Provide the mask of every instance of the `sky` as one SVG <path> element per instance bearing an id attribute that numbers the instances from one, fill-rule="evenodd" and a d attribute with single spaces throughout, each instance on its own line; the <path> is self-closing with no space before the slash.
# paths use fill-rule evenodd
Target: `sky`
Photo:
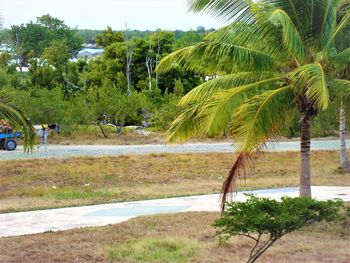
<path id="1" fill-rule="evenodd" d="M 4 27 L 8 28 L 12 25 L 17 25 L 31 21 L 35 21 L 37 17 L 48 13 L 52 16 L 65 21 L 65 24 L 71 27 L 77 27 L 80 29 L 104 29 L 108 25 L 117 30 L 125 29 L 125 22 L 130 29 L 149 30 L 162 29 L 173 30 L 180 29 L 184 30 L 195 29 L 199 26 L 203 26 L 207 28 L 217 28 L 221 25 L 219 21 L 209 15 L 188 12 L 188 0 L 87 0 L 1 0 L 0 11 L 2 14 Z"/>

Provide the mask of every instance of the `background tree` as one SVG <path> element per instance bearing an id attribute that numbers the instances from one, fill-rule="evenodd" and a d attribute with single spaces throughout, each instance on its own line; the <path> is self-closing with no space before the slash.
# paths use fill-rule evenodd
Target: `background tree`
<path id="1" fill-rule="evenodd" d="M 204 37 L 206 33 L 206 31 L 203 32 L 203 29 L 200 29 L 200 31 L 196 30 L 198 31 L 191 30 L 182 35 L 179 39 L 177 39 L 175 44 L 175 48 L 182 48 L 190 46 L 199 42 L 202 42 Z"/>
<path id="2" fill-rule="evenodd" d="M 174 42 L 174 34 L 168 31 L 160 31 L 153 33 L 150 37 L 150 44 L 152 48 L 153 46 L 153 51 L 155 55 L 154 58 L 155 67 L 157 67 L 159 63 L 162 56 L 171 52 Z M 155 74 L 156 82 L 156 88 L 158 88 L 158 84 L 159 80 L 158 72 L 156 70 Z"/>
<path id="3" fill-rule="evenodd" d="M 63 21 L 52 17 L 49 15 L 43 15 L 45 16 L 38 17 L 35 23 L 31 21 L 25 25 L 23 24 L 19 26 L 11 26 L 9 33 L 9 39 L 11 44 L 16 51 L 16 53 L 20 59 L 20 65 L 28 65 L 29 60 L 31 57 L 40 58 L 45 48 L 49 46 L 54 41 L 66 41 L 70 54 L 73 58 L 81 48 L 82 41 L 75 35 L 76 30 L 65 25 Z"/>
<path id="4" fill-rule="evenodd" d="M 114 32 L 110 26 L 107 26 L 107 29 L 103 31 L 103 33 L 96 36 L 96 42 L 97 46 L 106 47 L 114 43 L 124 42 L 124 34 L 121 32 Z"/>

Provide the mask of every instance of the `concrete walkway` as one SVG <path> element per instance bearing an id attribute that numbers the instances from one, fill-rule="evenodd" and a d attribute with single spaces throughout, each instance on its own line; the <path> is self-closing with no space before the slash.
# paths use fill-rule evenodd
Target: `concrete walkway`
<path id="1" fill-rule="evenodd" d="M 98 226 L 119 223 L 138 216 L 165 213 L 170 213 L 194 211 L 219 211 L 219 194 L 195 196 L 188 197 L 129 202 L 99 205 L 67 208 L 16 213 L 0 214 L 0 237 L 4 237 L 15 236 L 53 231 L 65 230 L 84 227 Z M 315 186 L 312 189 L 313 197 L 320 200 L 326 200 L 336 198 L 340 198 L 346 201 L 350 201 L 350 187 L 337 187 Z M 250 193 L 262 197 L 268 197 L 277 199 L 283 196 L 298 197 L 298 188 L 283 188 L 279 189 L 274 189 L 239 192 L 232 198 L 237 201 L 242 201 L 246 199 L 245 193 Z"/>
<path id="2" fill-rule="evenodd" d="M 32 159 L 35 158 L 65 158 L 83 156 L 111 156 L 137 154 L 164 153 L 206 153 L 210 152 L 227 153 L 232 153 L 235 149 L 235 145 L 231 143 L 188 143 L 184 144 L 172 144 L 168 145 L 162 144 L 136 145 L 49 145 L 46 149 L 43 147 L 31 154 L 24 154 L 21 146 L 16 151 L 10 152 L 4 151 L 0 151 L 0 160 Z M 282 141 L 267 145 L 266 151 L 300 151 L 300 141 Z M 338 150 L 340 147 L 339 140 L 312 140 L 311 145 L 312 150 Z M 350 140 L 347 140 L 347 145 L 350 149 Z"/>

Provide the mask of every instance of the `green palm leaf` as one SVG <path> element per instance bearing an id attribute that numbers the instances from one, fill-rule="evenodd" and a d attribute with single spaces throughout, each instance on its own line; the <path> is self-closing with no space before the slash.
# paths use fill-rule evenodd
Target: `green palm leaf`
<path id="1" fill-rule="evenodd" d="M 230 1 L 224 0 L 190 0 L 190 7 L 193 11 L 198 12 L 200 11 L 205 13 L 209 13 L 214 15 L 222 20 L 227 21 L 234 19 L 236 20 L 248 20 L 252 17 L 249 11 L 250 5 L 253 1 L 245 0 L 234 0 Z"/>
<path id="2" fill-rule="evenodd" d="M 350 81 L 348 80 L 338 79 L 334 79 L 332 82 L 333 85 L 332 86 L 334 92 L 336 96 L 342 100 L 349 100 L 350 98 Z"/>
<path id="3" fill-rule="evenodd" d="M 13 105 L 11 97 L 8 91 L 1 89 L 0 92 L 0 118 L 5 119 L 10 122 L 13 126 L 15 128 L 23 130 L 24 134 L 24 151 L 27 152 L 32 151 L 36 138 L 35 131 L 29 120 L 25 116 L 17 107 Z"/>
<path id="4" fill-rule="evenodd" d="M 223 28 L 209 34 L 206 38 L 208 41 L 233 44 L 255 50 L 258 50 L 274 58 L 277 63 L 275 64 L 280 64 L 284 65 L 285 62 L 288 61 L 287 57 L 290 57 L 291 53 L 292 52 L 288 52 L 283 44 L 280 40 L 280 32 L 279 28 L 274 25 L 269 21 L 265 21 L 263 25 L 257 24 L 237 23 L 235 22 Z M 263 18 L 266 19 L 266 16 Z M 294 54 L 291 55 L 294 57 Z"/>
<path id="5" fill-rule="evenodd" d="M 238 87 L 231 88 L 227 90 L 220 91 L 216 93 L 210 98 L 209 98 L 201 108 L 197 118 L 198 122 L 197 130 L 199 135 L 204 136 L 212 136 L 219 135 L 226 131 L 231 123 L 234 111 L 250 96 L 248 95 L 254 95 L 262 90 L 270 89 L 280 85 L 281 81 L 280 76 L 275 78 L 265 79 L 257 82 Z"/>
<path id="6" fill-rule="evenodd" d="M 304 62 L 306 58 L 306 51 L 303 42 L 299 33 L 289 16 L 284 11 L 280 9 L 275 9 L 271 14 L 269 18 L 270 21 L 275 25 L 281 25 L 283 33 L 282 35 L 283 41 L 284 44 L 287 50 L 296 57 L 299 62 L 297 63 L 300 64 L 300 62 Z"/>
<path id="7" fill-rule="evenodd" d="M 161 61 L 156 70 L 160 73 L 164 73 L 177 66 L 180 66 L 186 69 L 195 71 L 202 70 L 197 66 L 202 64 L 204 60 L 210 60 L 212 65 L 216 65 L 219 69 L 221 60 L 230 61 L 242 70 L 248 71 L 255 70 L 260 70 L 265 71 L 270 69 L 275 66 L 273 58 L 267 54 L 256 50 L 225 43 L 213 42 L 204 42 L 193 46 L 179 50 L 167 56 Z"/>
<path id="8" fill-rule="evenodd" d="M 334 65 L 339 70 L 343 70 L 349 65 L 350 61 L 350 48 L 348 48 L 339 53 L 333 58 L 332 57 L 332 61 Z"/>
<path id="9" fill-rule="evenodd" d="M 242 104 L 237 110 L 231 127 L 234 137 L 239 144 L 238 150 L 241 152 L 251 152 L 254 150 L 261 150 L 268 139 L 274 138 L 280 136 L 282 128 L 288 127 L 294 118 L 295 112 L 294 93 L 293 95 L 292 86 L 286 86 L 281 88 L 266 91 L 250 99 L 245 103 Z"/>
<path id="10" fill-rule="evenodd" d="M 326 47 L 331 40 L 332 38 L 332 34 L 336 25 L 337 13 L 339 5 L 339 0 L 333 0 L 331 1 L 326 1 L 325 6 L 325 10 L 324 12 L 323 19 L 320 32 L 320 42 L 321 48 Z"/>
<path id="11" fill-rule="evenodd" d="M 329 102 L 329 91 L 325 73 L 320 63 L 314 64 L 308 64 L 300 67 L 295 70 L 288 75 L 295 84 L 296 91 L 300 93 L 304 93 L 310 101 L 316 105 L 321 109 L 327 109 Z"/>
<path id="12" fill-rule="evenodd" d="M 241 105 L 235 113 L 232 128 L 235 138 L 238 143 L 238 150 L 240 153 L 230 171 L 228 176 L 223 185 L 222 190 L 223 194 L 222 201 L 222 210 L 224 210 L 225 202 L 229 193 L 233 188 L 237 178 L 251 173 L 251 169 L 254 164 L 254 156 L 260 152 L 264 147 L 267 140 L 279 136 L 282 128 L 290 124 L 295 112 L 295 105 L 293 102 L 294 95 L 290 86 L 267 91 L 250 99 L 245 103 Z"/>
<path id="13" fill-rule="evenodd" d="M 350 10 L 348 10 L 336 27 L 329 41 L 329 46 L 340 34 L 341 36 L 342 31 L 348 27 L 350 23 Z"/>
<path id="14" fill-rule="evenodd" d="M 172 123 L 170 127 L 167 132 L 167 141 L 170 142 L 183 142 L 187 140 L 197 134 L 197 126 L 195 118 L 197 116 L 199 108 L 200 108 L 201 104 L 197 103 L 197 104 L 192 105 L 185 108 Z"/>
<path id="15" fill-rule="evenodd" d="M 198 86 L 185 95 L 179 102 L 179 106 L 185 107 L 195 102 L 202 102 L 206 100 L 219 90 L 228 89 L 256 82 L 274 76 L 275 72 L 258 72 L 252 71 L 254 72 L 241 72 L 222 76 L 213 79 Z"/>

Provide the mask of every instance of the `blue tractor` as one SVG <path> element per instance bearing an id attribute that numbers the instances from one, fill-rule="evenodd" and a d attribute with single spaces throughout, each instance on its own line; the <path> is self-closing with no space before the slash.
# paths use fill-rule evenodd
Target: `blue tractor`
<path id="1" fill-rule="evenodd" d="M 0 133 L 0 150 L 14 151 L 17 147 L 17 144 L 16 139 L 22 136 L 22 133 L 20 132 L 13 132 L 9 133 Z"/>

